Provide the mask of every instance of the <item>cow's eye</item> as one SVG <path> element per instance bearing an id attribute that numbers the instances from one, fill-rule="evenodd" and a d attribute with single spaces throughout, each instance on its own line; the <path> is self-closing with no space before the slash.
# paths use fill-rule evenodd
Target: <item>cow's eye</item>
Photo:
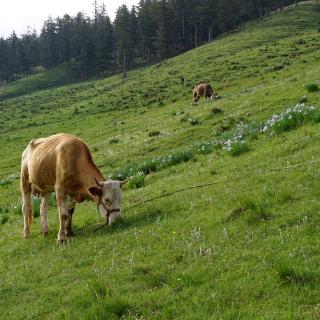
<path id="1" fill-rule="evenodd" d="M 105 198 L 105 202 L 110 202 L 110 199 L 109 198 Z"/>

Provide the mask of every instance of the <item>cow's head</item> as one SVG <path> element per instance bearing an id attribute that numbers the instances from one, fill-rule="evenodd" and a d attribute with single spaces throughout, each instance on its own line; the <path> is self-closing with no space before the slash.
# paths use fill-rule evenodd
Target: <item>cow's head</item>
<path id="1" fill-rule="evenodd" d="M 109 224 L 111 224 L 116 220 L 121 217 L 120 205 L 121 197 L 121 188 L 128 180 L 123 181 L 111 180 L 103 181 L 100 182 L 96 181 L 96 185 L 88 188 L 88 190 L 95 198 L 97 205 L 99 211 L 102 217 L 106 219 Z"/>
<path id="2" fill-rule="evenodd" d="M 196 89 L 196 86 L 193 90 L 193 104 L 196 104 L 199 100 L 200 98 L 200 94 L 199 96 Z"/>
<path id="3" fill-rule="evenodd" d="M 201 95 L 195 95 L 197 96 L 193 96 L 193 104 L 197 104 L 198 100 L 199 102 L 200 96 Z"/>

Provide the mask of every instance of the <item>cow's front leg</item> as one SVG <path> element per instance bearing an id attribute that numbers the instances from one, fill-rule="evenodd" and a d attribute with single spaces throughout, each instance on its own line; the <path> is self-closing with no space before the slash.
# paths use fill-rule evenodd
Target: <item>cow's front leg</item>
<path id="1" fill-rule="evenodd" d="M 59 211 L 60 227 L 57 240 L 60 243 L 64 243 L 62 242 L 67 241 L 67 228 L 69 217 L 66 197 L 61 191 L 57 190 L 56 191 L 57 203 Z"/>

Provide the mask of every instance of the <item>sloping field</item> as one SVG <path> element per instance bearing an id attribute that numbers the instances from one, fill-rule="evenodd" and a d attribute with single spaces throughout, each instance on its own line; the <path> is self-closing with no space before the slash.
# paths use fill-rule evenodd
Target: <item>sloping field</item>
<path id="1" fill-rule="evenodd" d="M 117 76 L 37 91 L 37 83 L 50 76 L 43 73 L 0 89 L 0 132 L 1 157 L 0 174 L 0 319 L 285 319 L 319 319 L 320 249 L 319 151 L 320 135 L 320 63 L 320 5 L 315 1 L 309 1 L 249 24 L 244 31 L 224 36 L 209 44 L 151 67 L 130 72 L 127 79 Z M 96 162 L 106 176 L 134 177 L 123 193 L 124 220 L 114 226 L 94 230 L 102 223 L 92 202 L 77 205 L 74 217 L 74 236 L 67 245 L 56 245 L 58 214 L 53 202 L 49 210 L 49 236 L 45 238 L 40 233 L 40 219 L 35 217 L 29 241 L 22 238 L 23 221 L 20 210 L 19 171 L 21 153 L 32 138 L 51 135 L 58 132 L 67 132 L 83 138 L 88 144 Z M 208 80 L 221 98 L 207 104 L 201 99 L 197 106 L 192 105 L 191 91 L 196 82 Z M 173 194 L 133 207 L 144 201 L 169 193 Z M 180 81 L 182 75 L 186 79 L 183 86 Z M 32 93 L 26 94 L 26 88 L 32 88 Z"/>

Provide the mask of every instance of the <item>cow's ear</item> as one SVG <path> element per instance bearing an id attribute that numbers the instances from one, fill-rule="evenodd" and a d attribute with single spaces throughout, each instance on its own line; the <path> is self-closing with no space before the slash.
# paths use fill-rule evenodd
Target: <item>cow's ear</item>
<path id="1" fill-rule="evenodd" d="M 102 191 L 101 187 L 96 186 L 92 186 L 88 188 L 88 191 L 94 196 L 96 196 L 101 197 L 102 195 Z"/>

